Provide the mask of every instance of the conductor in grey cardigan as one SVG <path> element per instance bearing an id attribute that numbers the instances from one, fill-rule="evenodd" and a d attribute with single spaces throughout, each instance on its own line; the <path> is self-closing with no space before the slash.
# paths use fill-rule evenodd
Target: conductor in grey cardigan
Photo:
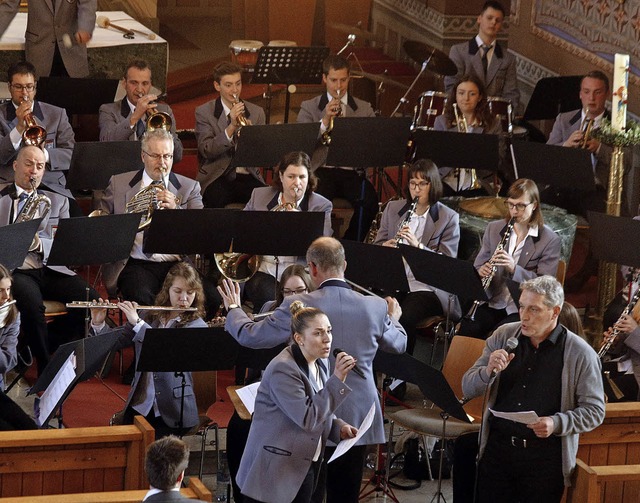
<path id="1" fill-rule="evenodd" d="M 560 502 L 565 486 L 570 485 L 570 477 L 576 462 L 579 434 L 593 429 L 602 423 L 605 415 L 604 394 L 598 357 L 594 350 L 580 337 L 559 324 L 558 318 L 564 299 L 563 287 L 554 277 L 546 275 L 523 282 L 520 287 L 520 322 L 500 326 L 487 340 L 483 354 L 464 375 L 462 384 L 464 396 L 470 398 L 482 395 L 488 389 L 487 409 L 483 416 L 478 473 L 478 502 Z M 536 412 L 537 419 L 522 422 L 498 417 L 495 412 Z"/>

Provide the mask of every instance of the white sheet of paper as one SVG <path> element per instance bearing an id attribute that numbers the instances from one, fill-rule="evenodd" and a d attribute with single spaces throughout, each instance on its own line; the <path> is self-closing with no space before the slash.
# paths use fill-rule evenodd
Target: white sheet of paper
<path id="1" fill-rule="evenodd" d="M 257 391 L 260 384 L 259 381 L 252 384 L 243 387 L 236 390 L 236 392 L 250 414 L 253 414 L 255 406 L 255 402 L 257 395 Z"/>
<path id="2" fill-rule="evenodd" d="M 43 426 L 43 422 L 50 414 L 58 402 L 75 378 L 76 374 L 75 370 L 76 366 L 76 356 L 74 351 L 67 359 L 49 385 L 43 393 L 39 400 L 39 410 L 36 418 L 36 422 L 39 426 Z"/>
<path id="3" fill-rule="evenodd" d="M 492 414 L 497 417 L 521 423 L 526 424 L 531 424 L 535 423 L 540 419 L 534 411 L 510 412 L 502 412 L 489 409 Z"/>
<path id="4" fill-rule="evenodd" d="M 341 440 L 337 446 L 332 456 L 327 463 L 329 463 L 336 459 L 348 451 L 366 432 L 372 425 L 375 414 L 375 403 L 373 403 L 367 414 L 358 429 L 357 437 Z"/>

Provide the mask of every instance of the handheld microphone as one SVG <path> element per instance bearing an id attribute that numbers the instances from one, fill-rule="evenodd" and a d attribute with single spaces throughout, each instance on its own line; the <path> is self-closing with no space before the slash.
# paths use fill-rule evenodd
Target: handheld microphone
<path id="1" fill-rule="evenodd" d="M 352 369 L 353 372 L 363 379 L 367 379 L 363 371 L 356 364 Z M 335 348 L 333 351 L 334 358 L 335 356 L 336 358 L 339 353 L 344 352 L 343 350 L 339 348 Z"/>
<path id="2" fill-rule="evenodd" d="M 519 342 L 518 338 L 514 336 L 509 338 L 506 342 L 506 347 L 504 348 L 507 352 L 508 354 L 512 354 L 518 346 Z M 496 369 L 494 368 L 491 373 L 491 379 L 493 379 L 497 374 L 498 373 Z"/>

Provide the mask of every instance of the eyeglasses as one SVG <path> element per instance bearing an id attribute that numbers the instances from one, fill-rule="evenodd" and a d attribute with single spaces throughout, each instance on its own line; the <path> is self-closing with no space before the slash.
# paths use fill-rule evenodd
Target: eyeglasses
<path id="1" fill-rule="evenodd" d="M 25 90 L 29 92 L 33 92 L 36 88 L 36 85 L 34 84 L 20 85 L 22 84 L 11 84 L 10 86 L 17 91 L 21 91 Z"/>
<path id="2" fill-rule="evenodd" d="M 426 187 L 431 183 L 427 181 L 422 181 L 420 182 L 409 182 L 409 184 L 410 188 L 416 190 L 416 189 L 420 189 L 420 190 Z"/>
<path id="3" fill-rule="evenodd" d="M 519 211 L 524 211 L 529 205 L 533 204 L 532 202 L 526 203 L 519 203 L 515 204 L 508 201 L 504 201 L 505 206 L 510 210 L 516 209 Z"/>
<path id="4" fill-rule="evenodd" d="M 173 158 L 173 154 L 152 154 L 145 151 L 143 151 L 143 153 L 155 161 L 162 159 L 166 161 L 171 161 Z"/>
<path id="5" fill-rule="evenodd" d="M 300 288 L 292 289 L 283 289 L 283 295 L 286 296 L 305 293 L 307 292 L 307 288 L 305 287 L 298 287 Z"/>

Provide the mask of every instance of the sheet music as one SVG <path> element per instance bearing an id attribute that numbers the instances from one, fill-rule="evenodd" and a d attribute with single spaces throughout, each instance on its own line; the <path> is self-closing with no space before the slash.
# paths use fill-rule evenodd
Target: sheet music
<path id="1" fill-rule="evenodd" d="M 237 394 L 246 408 L 250 414 L 253 414 L 255 406 L 255 402 L 257 395 L 258 388 L 260 384 L 259 381 L 252 384 L 243 387 L 236 390 Z"/>
<path id="2" fill-rule="evenodd" d="M 332 456 L 327 463 L 329 463 L 336 459 L 348 451 L 368 430 L 372 425 L 375 414 L 375 403 L 372 403 L 372 405 L 358 429 L 357 437 L 341 440 L 337 446 Z"/>
<path id="3" fill-rule="evenodd" d="M 492 414 L 497 417 L 513 421 L 529 425 L 538 422 L 539 418 L 537 414 L 533 411 L 511 412 L 502 412 L 489 409 Z"/>
<path id="4" fill-rule="evenodd" d="M 43 422 L 49 417 L 64 394 L 76 377 L 76 357 L 75 352 L 70 354 L 40 398 L 35 403 L 35 420 L 38 426 L 43 426 Z"/>

